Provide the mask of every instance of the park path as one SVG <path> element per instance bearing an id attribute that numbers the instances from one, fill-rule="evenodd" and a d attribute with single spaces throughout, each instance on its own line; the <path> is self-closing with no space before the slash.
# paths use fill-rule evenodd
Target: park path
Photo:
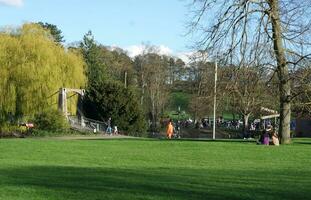
<path id="1" fill-rule="evenodd" d="M 121 135 L 114 135 L 102 134 L 100 135 L 89 135 L 83 136 L 79 135 L 75 136 L 66 136 L 52 137 L 48 137 L 51 139 L 68 140 L 95 140 L 116 139 L 123 139 L 136 138 L 136 137 Z"/>

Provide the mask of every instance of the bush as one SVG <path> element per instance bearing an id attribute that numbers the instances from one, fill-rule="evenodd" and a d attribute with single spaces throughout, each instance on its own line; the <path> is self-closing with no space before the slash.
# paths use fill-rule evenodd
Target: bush
<path id="1" fill-rule="evenodd" d="M 90 134 L 88 133 L 83 133 L 72 130 L 71 129 L 63 131 L 50 131 L 44 130 L 34 129 L 31 133 L 32 136 L 37 137 L 47 137 L 64 136 L 75 136 Z"/>
<path id="2" fill-rule="evenodd" d="M 35 115 L 34 122 L 35 127 L 35 131 L 39 131 L 37 130 L 44 131 L 62 132 L 70 130 L 69 129 L 69 125 L 67 121 L 62 113 L 56 110 L 46 110 L 46 111 Z"/>
<path id="3" fill-rule="evenodd" d="M 27 134 L 27 130 L 25 126 L 20 126 L 4 123 L 0 125 L 0 137 L 23 137 Z"/>

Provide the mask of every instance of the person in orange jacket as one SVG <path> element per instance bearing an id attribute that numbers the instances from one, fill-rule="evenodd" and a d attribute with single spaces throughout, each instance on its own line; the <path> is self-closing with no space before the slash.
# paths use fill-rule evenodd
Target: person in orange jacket
<path id="1" fill-rule="evenodd" d="M 167 126 L 167 132 L 166 130 L 167 136 L 167 138 L 170 139 L 172 138 L 174 128 L 171 120 L 170 120 Z"/>

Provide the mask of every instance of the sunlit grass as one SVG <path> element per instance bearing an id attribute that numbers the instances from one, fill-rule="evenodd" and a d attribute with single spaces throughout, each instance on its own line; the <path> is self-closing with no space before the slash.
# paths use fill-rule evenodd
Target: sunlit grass
<path id="1" fill-rule="evenodd" d="M 253 142 L 234 141 L 176 141 L 135 139 L 103 140 L 67 140 L 45 139 L 1 139 L 0 144 L 0 199 L 10 200 L 21 199 L 75 199 L 79 200 L 110 199 L 311 199 L 311 139 L 296 140 L 292 145 L 278 147 L 257 145 Z"/>

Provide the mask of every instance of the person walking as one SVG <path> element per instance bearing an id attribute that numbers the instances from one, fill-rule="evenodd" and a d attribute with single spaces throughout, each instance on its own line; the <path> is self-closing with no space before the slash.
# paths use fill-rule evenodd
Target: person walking
<path id="1" fill-rule="evenodd" d="M 107 127 L 106 131 L 110 136 L 112 133 L 111 122 L 111 118 L 110 116 L 107 122 Z"/>
<path id="2" fill-rule="evenodd" d="M 167 133 L 167 138 L 170 139 L 171 139 L 173 134 L 174 128 L 171 120 L 170 120 L 167 126 L 166 135 Z"/>
<path id="3" fill-rule="evenodd" d="M 118 133 L 118 129 L 116 125 L 114 127 L 114 135 L 117 135 Z"/>

